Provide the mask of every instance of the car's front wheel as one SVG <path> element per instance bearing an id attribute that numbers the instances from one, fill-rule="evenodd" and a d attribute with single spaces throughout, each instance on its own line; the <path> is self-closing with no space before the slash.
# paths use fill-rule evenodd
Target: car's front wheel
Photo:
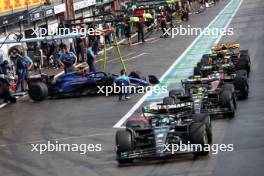
<path id="1" fill-rule="evenodd" d="M 206 130 L 206 125 L 203 123 L 202 123 L 195 122 L 190 125 L 190 138 L 191 144 L 195 144 L 200 147 L 198 147 L 194 149 L 193 153 L 195 157 L 201 156 L 205 156 L 209 154 L 209 150 L 205 150 L 207 146 L 208 144 L 209 146 L 208 136 Z"/>
<path id="2" fill-rule="evenodd" d="M 119 164 L 131 163 L 133 162 L 133 158 L 125 158 L 126 152 L 132 151 L 134 149 L 133 138 L 132 133 L 128 130 L 119 130 L 118 132 L 117 130 L 116 137 L 117 155 L 118 155 L 117 160 Z M 120 156 L 123 155 L 125 156 Z"/>

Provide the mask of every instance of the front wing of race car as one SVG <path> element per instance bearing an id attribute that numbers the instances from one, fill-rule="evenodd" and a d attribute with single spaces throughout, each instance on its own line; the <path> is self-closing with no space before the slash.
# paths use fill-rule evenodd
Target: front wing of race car
<path id="1" fill-rule="evenodd" d="M 123 159 L 131 159 L 148 158 L 153 158 L 166 157 L 175 155 L 179 154 L 183 154 L 190 153 L 190 151 L 184 151 L 176 150 L 178 151 L 171 149 L 173 148 L 167 149 L 163 146 L 160 147 L 148 148 L 146 149 L 136 150 L 124 152 L 122 152 L 119 154 L 118 154 L 116 159 L 118 160 Z"/>

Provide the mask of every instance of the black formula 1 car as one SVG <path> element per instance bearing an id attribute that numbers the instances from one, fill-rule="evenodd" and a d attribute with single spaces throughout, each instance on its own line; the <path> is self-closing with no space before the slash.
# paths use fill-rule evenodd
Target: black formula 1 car
<path id="1" fill-rule="evenodd" d="M 236 70 L 246 70 L 248 74 L 248 76 L 251 70 L 251 61 L 250 57 L 249 52 L 248 50 L 239 50 L 240 48 L 240 44 L 223 44 L 221 45 L 220 45 L 212 47 L 212 50 L 213 54 L 217 55 L 218 58 L 225 57 L 229 57 L 235 65 L 236 66 Z"/>
<path id="2" fill-rule="evenodd" d="M 238 44 L 228 44 L 230 45 L 223 44 L 225 45 L 220 45 L 212 47 L 212 54 L 204 54 L 200 62 L 198 62 L 196 67 L 194 69 L 194 75 L 200 75 L 202 70 L 204 75 L 210 71 L 218 71 L 221 69 L 227 69 L 225 70 L 236 72 L 234 71 L 242 70 L 246 71 L 248 77 L 249 76 L 251 68 L 251 63 L 250 56 L 248 50 L 241 50 L 235 51 L 241 46 Z M 210 66 L 208 67 L 202 68 L 205 66 Z M 232 64 L 232 67 L 228 66 Z M 232 70 L 228 70 L 228 69 L 232 68 Z M 243 75 L 245 75 L 244 72 Z"/>
<path id="3" fill-rule="evenodd" d="M 241 99 L 245 99 L 248 97 L 249 91 L 249 85 L 248 81 L 247 74 L 246 70 L 240 70 L 234 71 L 234 65 L 232 64 L 224 64 L 220 67 L 223 67 L 218 71 L 212 71 L 214 70 L 212 65 L 205 65 L 201 67 L 200 72 L 201 77 L 207 78 L 218 77 L 220 78 L 222 82 L 231 83 L 234 85 L 236 96 Z"/>
<path id="4" fill-rule="evenodd" d="M 171 97 L 165 97 L 164 102 L 172 104 L 176 101 L 184 99 L 193 102 L 194 108 L 195 113 L 207 113 L 211 115 L 221 115 L 226 116 L 231 118 L 235 116 L 236 102 L 236 96 L 235 92 L 234 85 L 229 83 L 221 82 L 221 80 L 213 78 L 198 78 L 194 79 L 188 79 L 182 80 L 182 84 L 185 90 L 179 97 L 178 90 L 170 90 L 169 95 Z"/>
<path id="5" fill-rule="evenodd" d="M 144 107 L 143 114 L 147 114 L 142 117 L 136 118 L 129 118 L 126 124 L 126 129 L 117 131 L 116 136 L 116 159 L 120 164 L 127 163 L 132 163 L 134 159 L 151 158 L 170 156 L 181 153 L 192 153 L 196 156 L 203 156 L 208 155 L 209 151 L 204 148 L 205 146 L 209 147 L 212 142 L 212 128 L 210 118 L 208 114 L 194 114 L 192 110 L 192 103 L 183 101 L 172 105 L 160 104 Z M 181 150 L 175 150 L 175 146 L 195 144 L 199 149 Z"/>
<path id="6" fill-rule="evenodd" d="M 226 54 L 226 51 L 225 54 L 221 53 L 217 53 L 205 55 L 197 65 L 194 69 L 194 75 L 201 75 L 201 77 L 210 77 L 216 74 L 218 72 L 221 77 L 222 81 L 233 83 L 235 88 L 237 98 L 244 99 L 248 98 L 249 90 L 248 77 L 250 69 L 250 59 L 245 59 L 250 57 L 246 54 L 239 54 L 239 60 L 237 54 Z M 223 51 L 219 51 L 217 52 L 221 52 Z"/>
<path id="7" fill-rule="evenodd" d="M 117 75 L 110 74 L 103 72 L 88 73 L 84 70 L 80 69 L 82 70 L 76 72 L 60 76 L 56 78 L 53 76 L 49 76 L 42 73 L 38 75 L 32 76 L 29 79 L 29 96 L 32 100 L 36 101 L 40 101 L 45 99 L 48 97 L 53 98 L 64 97 L 83 96 L 87 95 L 96 94 L 99 92 L 100 88 L 104 88 L 104 90 L 109 86 L 114 86 L 115 79 Z M 130 84 L 141 86 L 147 86 L 159 83 L 159 80 L 154 76 L 149 74 L 149 81 L 145 80 L 145 78 L 140 77 L 138 73 L 132 72 L 129 77 Z"/>

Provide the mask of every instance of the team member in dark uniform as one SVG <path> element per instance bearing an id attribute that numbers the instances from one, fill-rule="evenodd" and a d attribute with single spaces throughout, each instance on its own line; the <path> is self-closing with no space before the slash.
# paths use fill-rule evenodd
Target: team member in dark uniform
<path id="1" fill-rule="evenodd" d="M 92 49 L 92 45 L 90 44 L 88 45 L 87 54 L 87 63 L 89 66 L 89 72 L 96 72 L 97 70 L 95 62 L 95 55 Z"/>
<path id="2" fill-rule="evenodd" d="M 125 70 L 123 68 L 120 72 L 120 76 L 116 78 L 115 82 L 117 86 L 119 86 L 121 90 L 120 89 L 119 96 L 119 100 L 122 100 L 123 94 L 125 97 L 125 99 L 130 99 L 130 97 L 128 96 L 130 92 L 129 91 L 128 89 L 127 89 L 130 84 L 129 77 L 127 75 Z"/>
<path id="3" fill-rule="evenodd" d="M 77 62 L 77 58 L 75 54 L 73 52 L 69 51 L 68 50 L 67 46 L 66 45 L 62 45 L 61 48 L 61 50 L 59 54 L 59 62 L 64 68 L 64 70 L 65 74 L 73 72 L 77 71 L 76 70 L 75 66 Z"/>

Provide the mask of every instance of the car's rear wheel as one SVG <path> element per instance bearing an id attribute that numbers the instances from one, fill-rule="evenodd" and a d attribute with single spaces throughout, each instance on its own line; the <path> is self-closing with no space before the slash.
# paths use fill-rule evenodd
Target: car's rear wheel
<path id="1" fill-rule="evenodd" d="M 222 108 L 228 108 L 229 110 L 229 112 L 225 113 L 227 116 L 231 118 L 235 116 L 235 111 L 236 105 L 234 96 L 230 90 L 223 90 L 223 92 L 221 92 L 220 97 L 220 104 Z"/>
<path id="2" fill-rule="evenodd" d="M 248 76 L 247 70 L 237 70 L 236 73 L 237 76 L 239 76 L 247 78 Z"/>
<path id="3" fill-rule="evenodd" d="M 201 123 L 205 124 L 206 130 L 208 141 L 209 144 L 211 144 L 213 140 L 212 127 L 211 120 L 209 115 L 205 113 L 200 113 L 202 114 L 195 114 L 192 116 L 192 120 L 193 118 L 194 122 Z"/>
<path id="4" fill-rule="evenodd" d="M 231 91 L 232 95 L 232 100 L 233 98 L 235 108 L 236 108 L 236 104 L 237 106 L 236 101 L 235 88 L 233 84 L 227 83 L 225 83 L 222 88 L 224 90 Z"/>
<path id="5" fill-rule="evenodd" d="M 240 59 L 243 60 L 248 60 L 246 61 L 251 62 L 250 57 L 248 51 L 249 50 L 240 50 Z"/>
<path id="6" fill-rule="evenodd" d="M 236 70 L 246 70 L 248 75 L 249 75 L 250 71 L 250 68 L 251 66 L 249 61 L 245 59 L 240 59 L 236 65 Z"/>
<path id="7" fill-rule="evenodd" d="M 28 93 L 29 93 L 29 97 L 33 100 L 36 101 L 41 101 L 46 99 L 48 95 L 48 87 L 46 86 L 47 85 L 41 82 L 36 82 L 38 83 L 33 83 L 30 87 Z"/>
<path id="8" fill-rule="evenodd" d="M 241 92 L 240 97 L 237 98 L 239 98 L 246 99 L 248 96 L 249 91 L 249 87 L 247 78 L 240 76 L 236 76 L 233 81 L 235 88 L 235 89 L 240 91 Z"/>
<path id="9" fill-rule="evenodd" d="M 238 52 L 242 55 L 249 56 L 248 50 L 241 50 Z"/>

